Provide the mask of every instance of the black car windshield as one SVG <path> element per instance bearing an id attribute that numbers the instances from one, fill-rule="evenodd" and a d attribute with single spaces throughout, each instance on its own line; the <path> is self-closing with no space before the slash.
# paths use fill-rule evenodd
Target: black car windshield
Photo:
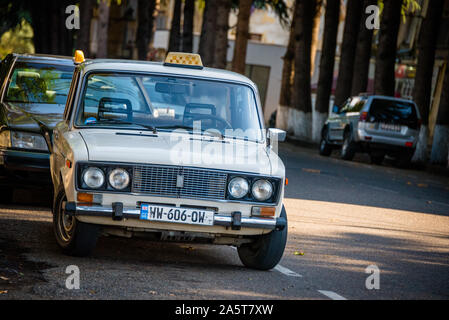
<path id="1" fill-rule="evenodd" d="M 172 131 L 177 129 L 209 131 L 220 136 L 242 138 L 255 141 L 260 141 L 262 137 L 254 90 L 244 84 L 229 83 L 216 80 L 191 79 L 171 76 L 109 74 L 90 74 L 81 100 L 80 109 L 77 115 L 76 124 L 80 126 L 96 127 L 113 126 L 142 128 L 143 125 L 158 131 Z"/>
<path id="2" fill-rule="evenodd" d="M 56 65 L 39 63 L 17 62 L 11 75 L 5 100 L 9 102 L 26 103 L 61 104 L 65 105 L 73 74 L 74 66 L 66 65 Z"/>

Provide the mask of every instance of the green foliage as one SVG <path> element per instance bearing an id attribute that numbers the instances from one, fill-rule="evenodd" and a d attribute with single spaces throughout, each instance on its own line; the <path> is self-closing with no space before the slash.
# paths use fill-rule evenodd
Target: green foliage
<path id="1" fill-rule="evenodd" d="M 0 59 L 2 59 L 8 54 L 12 52 L 19 53 L 34 53 L 34 47 L 32 39 L 33 35 L 32 29 L 29 23 L 24 19 L 22 19 L 21 23 L 15 27 L 4 33 L 0 38 Z"/>
<path id="2" fill-rule="evenodd" d="M 289 9 L 287 5 L 286 0 L 253 0 L 253 6 L 255 9 L 266 10 L 270 9 L 274 11 L 278 18 L 282 26 L 288 26 L 290 22 L 289 19 Z M 239 4 L 239 0 L 232 0 L 232 9 L 237 11 Z M 205 0 L 198 0 L 203 1 Z"/>
<path id="3" fill-rule="evenodd" d="M 417 0 L 401 0 L 403 1 L 402 5 L 401 14 L 403 21 L 405 24 L 408 14 L 414 14 L 421 10 L 422 9 L 420 5 Z M 384 1 L 382 0 L 378 0 L 378 5 L 380 10 L 379 14 L 381 15 L 384 7 Z M 400 1 L 398 0 L 393 0 L 396 1 Z"/>

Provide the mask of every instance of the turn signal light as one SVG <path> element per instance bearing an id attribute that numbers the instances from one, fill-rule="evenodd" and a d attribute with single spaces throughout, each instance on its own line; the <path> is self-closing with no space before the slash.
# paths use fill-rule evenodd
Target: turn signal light
<path id="1" fill-rule="evenodd" d="M 87 203 L 92 203 L 93 201 L 93 194 L 83 193 L 77 193 L 77 200 L 78 202 Z"/>
<path id="2" fill-rule="evenodd" d="M 253 207 L 252 210 L 252 214 L 253 216 L 270 217 L 274 217 L 275 215 L 275 207 Z"/>
<path id="3" fill-rule="evenodd" d="M 368 117 L 368 112 L 362 112 L 360 115 L 360 121 L 366 121 Z"/>

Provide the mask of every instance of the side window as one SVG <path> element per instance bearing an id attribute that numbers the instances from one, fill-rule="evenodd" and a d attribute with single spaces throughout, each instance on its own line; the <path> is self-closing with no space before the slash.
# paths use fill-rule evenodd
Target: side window
<path id="1" fill-rule="evenodd" d="M 348 111 L 346 112 L 352 112 L 357 113 L 355 112 L 360 112 L 365 104 L 366 100 L 358 99 L 352 101 Z"/>
<path id="2" fill-rule="evenodd" d="M 66 100 L 66 105 L 64 113 L 64 118 L 67 122 L 69 120 L 72 112 L 74 100 L 74 96 L 76 91 L 76 86 L 78 82 L 80 72 L 78 68 L 74 72 L 69 92 L 67 102 Z"/>
<path id="3" fill-rule="evenodd" d="M 351 112 L 349 111 L 351 104 L 351 100 L 349 99 L 345 102 L 344 106 L 340 109 L 339 114 L 344 114 L 348 112 Z"/>

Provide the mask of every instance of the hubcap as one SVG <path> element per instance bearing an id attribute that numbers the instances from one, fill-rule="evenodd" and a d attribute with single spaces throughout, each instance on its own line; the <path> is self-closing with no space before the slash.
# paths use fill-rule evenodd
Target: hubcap
<path id="1" fill-rule="evenodd" d="M 65 202 L 65 197 L 60 200 L 60 202 L 58 206 L 58 232 L 62 241 L 63 240 L 65 242 L 69 242 L 71 239 L 73 235 L 74 225 L 75 227 L 75 221 L 74 217 L 72 217 L 64 213 L 62 209 L 62 204 L 64 200 Z"/>

